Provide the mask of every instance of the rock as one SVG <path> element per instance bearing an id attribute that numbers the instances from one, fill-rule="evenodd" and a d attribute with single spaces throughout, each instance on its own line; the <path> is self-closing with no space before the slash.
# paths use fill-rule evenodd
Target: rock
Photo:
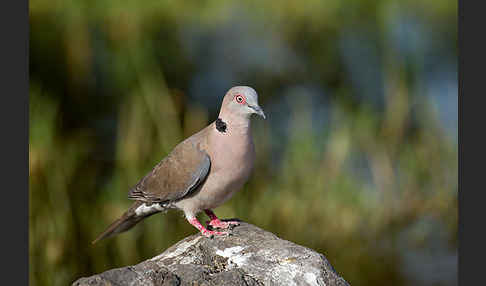
<path id="1" fill-rule="evenodd" d="M 324 285 L 328 286 L 349 284 L 335 272 L 333 268 L 323 255 L 307 248 L 279 238 L 273 234 L 252 225 L 243 222 L 238 226 L 234 227 L 229 237 L 217 237 L 210 239 L 197 234 L 187 237 L 171 247 L 158 256 L 135 265 L 111 270 L 89 277 L 77 279 L 72 286 L 119 285 L 233 285 Z"/>

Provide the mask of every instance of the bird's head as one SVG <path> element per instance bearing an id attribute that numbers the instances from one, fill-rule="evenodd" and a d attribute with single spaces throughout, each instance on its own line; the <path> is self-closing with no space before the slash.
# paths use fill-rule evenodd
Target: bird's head
<path id="1" fill-rule="evenodd" d="M 223 101 L 220 114 L 230 114 L 234 116 L 240 116 L 245 118 L 249 118 L 252 114 L 256 114 L 266 119 L 265 115 L 262 109 L 258 103 L 258 95 L 256 91 L 252 88 L 247 86 L 235 86 L 230 89 L 226 94 Z"/>

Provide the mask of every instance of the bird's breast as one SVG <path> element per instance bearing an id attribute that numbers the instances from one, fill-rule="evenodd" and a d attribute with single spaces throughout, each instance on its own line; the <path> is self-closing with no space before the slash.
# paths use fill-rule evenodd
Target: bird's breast
<path id="1" fill-rule="evenodd" d="M 211 170 L 214 175 L 225 177 L 226 181 L 230 183 L 234 181 L 246 180 L 252 171 L 255 157 L 254 147 L 251 141 L 249 140 L 245 142 L 236 142 L 227 140 L 231 142 L 221 142 L 215 150 L 210 154 L 212 166 Z"/>
<path id="2" fill-rule="evenodd" d="M 214 208 L 223 203 L 231 197 L 233 193 L 239 190 L 245 183 L 248 179 L 252 171 L 255 157 L 255 151 L 251 138 L 243 138 L 243 140 L 238 141 L 231 138 L 223 138 L 211 146 L 215 147 L 208 151 L 211 159 L 211 168 L 207 179 L 201 191 L 202 196 L 208 204 L 208 207 Z"/>

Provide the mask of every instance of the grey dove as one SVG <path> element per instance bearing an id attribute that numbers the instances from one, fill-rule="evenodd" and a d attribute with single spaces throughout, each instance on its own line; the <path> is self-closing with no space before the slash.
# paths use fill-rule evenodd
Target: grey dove
<path id="1" fill-rule="evenodd" d="M 255 157 L 255 153 L 250 124 L 250 118 L 252 114 L 257 114 L 265 119 L 265 115 L 258 103 L 258 95 L 253 88 L 245 86 L 237 86 L 230 89 L 223 98 L 218 119 L 200 131 L 181 142 L 144 177 L 129 191 L 128 197 L 135 201 L 127 211 L 94 240 L 93 244 L 100 240 L 128 230 L 145 218 L 157 213 L 172 209 L 182 210 L 188 222 L 198 229 L 204 236 L 223 235 L 229 234 L 224 231 L 209 230 L 197 220 L 196 215 L 203 210 L 210 219 L 209 224 L 213 229 L 226 229 L 231 225 L 238 225 L 236 221 L 220 221 L 212 210 L 230 199 L 235 192 L 240 190 L 249 177 L 253 168 Z"/>

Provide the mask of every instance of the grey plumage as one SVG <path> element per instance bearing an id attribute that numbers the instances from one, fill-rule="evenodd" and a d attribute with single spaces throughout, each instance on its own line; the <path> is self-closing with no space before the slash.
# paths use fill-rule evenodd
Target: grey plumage
<path id="1" fill-rule="evenodd" d="M 210 210 L 220 205 L 230 198 L 234 192 L 240 189 L 247 180 L 252 170 L 255 153 L 250 128 L 250 114 L 257 114 L 265 118 L 263 111 L 258 104 L 258 96 L 251 87 L 240 86 L 229 89 L 223 100 L 218 120 L 197 133 L 191 136 L 179 144 L 129 191 L 128 197 L 136 202 L 120 218 L 109 226 L 93 243 L 105 238 L 128 230 L 146 217 L 171 208 L 183 210 L 188 221 L 201 231 L 205 236 L 226 234 L 208 230 L 199 223 L 195 217 L 197 213 L 204 210 L 211 218 L 210 225 L 216 228 L 226 228 L 232 223 L 222 223 Z M 224 122 L 224 132 L 221 132 L 221 122 Z"/>

